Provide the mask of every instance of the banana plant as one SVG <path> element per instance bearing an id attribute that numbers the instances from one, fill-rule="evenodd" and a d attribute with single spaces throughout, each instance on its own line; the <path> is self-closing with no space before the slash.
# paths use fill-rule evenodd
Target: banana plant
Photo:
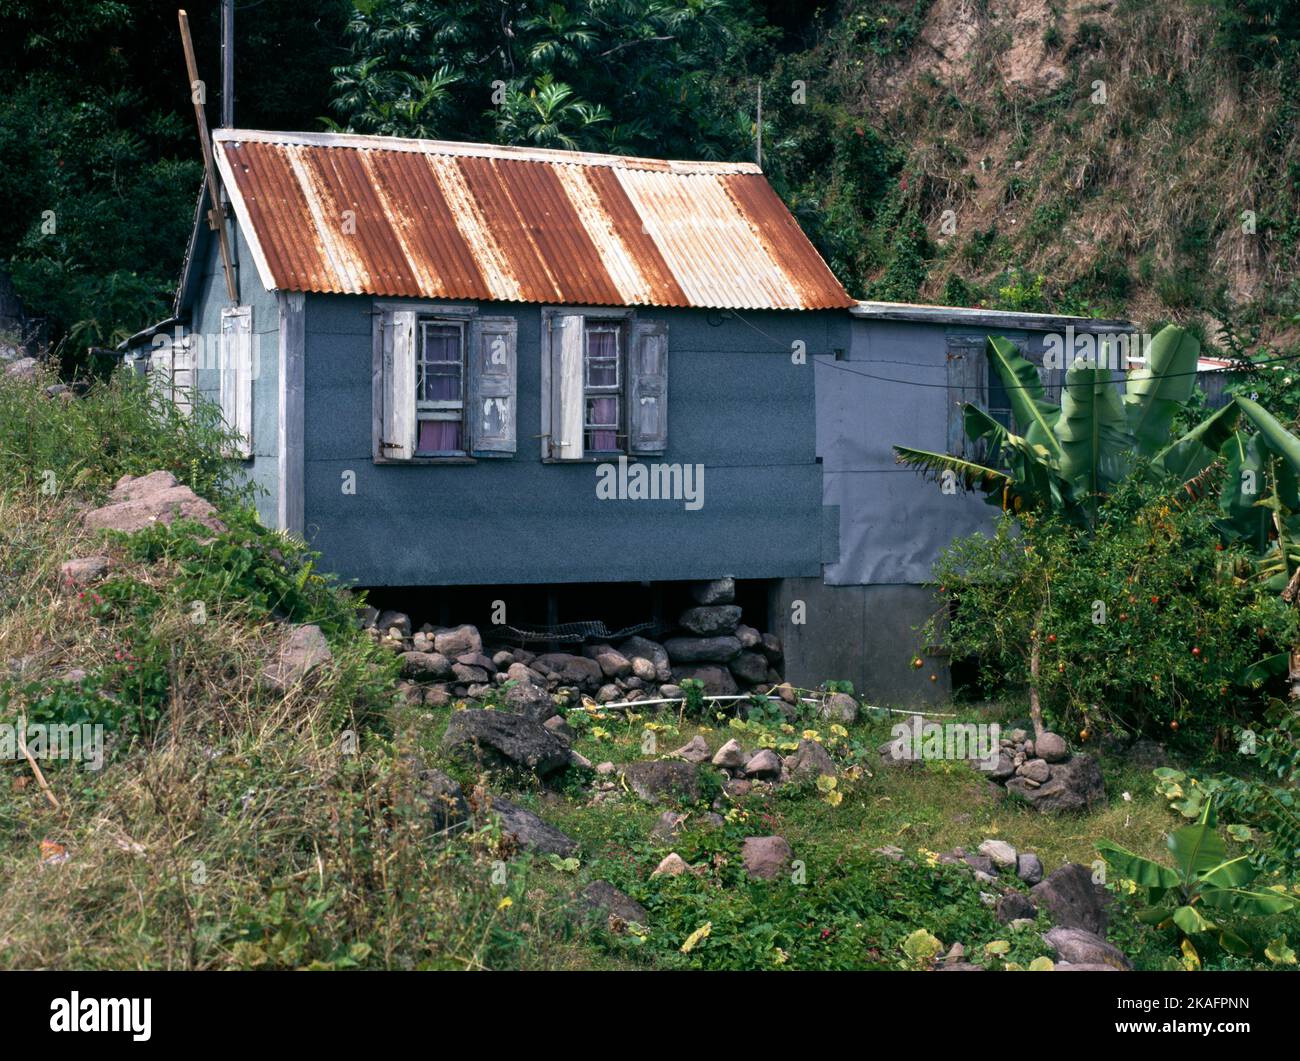
<path id="1" fill-rule="evenodd" d="M 1092 522 L 1101 499 L 1142 460 L 1149 462 L 1149 475 L 1191 478 L 1219 458 L 1217 451 L 1231 437 L 1239 412 L 1233 405 L 1217 412 L 1184 436 L 1172 438 L 1173 425 L 1192 394 L 1200 344 L 1193 336 L 1171 324 L 1153 338 L 1145 366 L 1128 374 L 1122 397 L 1115 385 L 1106 344 L 1097 358 L 1078 358 L 1067 370 L 1059 406 L 1047 400 L 1037 369 L 1005 338 L 989 336 L 986 347 L 990 370 L 998 374 L 1010 399 L 1014 431 L 969 402 L 963 408 L 964 430 L 973 443 L 984 442 L 991 464 L 895 445 L 896 459 L 932 479 L 951 481 L 965 490 L 980 490 L 1007 512 L 1043 507 L 1060 511 L 1082 523 Z"/>
<path id="2" fill-rule="evenodd" d="M 1255 885 L 1259 872 L 1246 857 L 1228 858 L 1226 847 L 1217 830 L 1213 795 L 1206 802 L 1198 822 L 1175 830 L 1168 835 L 1167 844 L 1176 865 L 1170 868 L 1104 840 L 1096 847 L 1112 870 L 1142 890 L 1147 906 L 1136 915 L 1143 923 L 1178 932 L 1181 952 L 1189 967 L 1200 967 L 1200 951 L 1210 939 L 1230 953 L 1242 955 L 1258 952 L 1264 940 L 1253 921 L 1296 909 L 1300 902 L 1291 892 Z"/>

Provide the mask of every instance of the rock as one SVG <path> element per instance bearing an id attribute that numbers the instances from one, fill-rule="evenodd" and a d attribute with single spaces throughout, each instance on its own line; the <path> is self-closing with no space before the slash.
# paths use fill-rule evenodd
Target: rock
<path id="1" fill-rule="evenodd" d="M 436 652 L 431 653 L 413 651 L 401 653 L 401 673 L 403 677 L 427 681 L 443 679 L 451 676 L 453 664 L 446 656 Z"/>
<path id="2" fill-rule="evenodd" d="M 886 845 L 879 848 L 873 849 L 872 853 L 880 856 L 890 861 L 899 862 L 903 860 L 904 856 L 904 850 L 894 845 Z"/>
<path id="3" fill-rule="evenodd" d="M 684 694 L 681 687 L 673 684 L 662 684 L 659 689 L 659 694 L 660 698 L 676 700 L 682 698 Z"/>
<path id="4" fill-rule="evenodd" d="M 710 752 L 707 744 L 701 735 L 696 735 L 691 741 L 670 753 L 671 757 L 683 759 L 689 762 L 700 764 L 710 760 Z"/>
<path id="5" fill-rule="evenodd" d="M 724 781 L 724 791 L 728 797 L 735 799 L 739 799 L 749 795 L 754 785 L 751 781 L 739 778 Z"/>
<path id="6" fill-rule="evenodd" d="M 465 624 L 455 627 L 436 631 L 434 635 L 435 650 L 446 656 L 453 658 L 468 654 L 482 655 L 483 647 L 481 635 L 474 625 Z"/>
<path id="7" fill-rule="evenodd" d="M 761 684 L 765 681 L 767 670 L 767 661 L 760 653 L 748 651 L 741 651 L 728 665 L 731 672 L 737 679 L 751 685 Z"/>
<path id="8" fill-rule="evenodd" d="M 629 787 L 641 799 L 647 802 L 657 802 L 663 799 L 674 799 L 684 803 L 696 803 L 700 798 L 698 769 L 695 763 L 661 760 L 652 760 L 631 763 L 623 766 L 623 775 Z"/>
<path id="9" fill-rule="evenodd" d="M 616 918 L 621 922 L 634 923 L 643 926 L 648 925 L 648 915 L 644 907 L 604 880 L 598 880 L 590 883 L 577 897 L 579 906 L 590 912 L 612 920 Z"/>
<path id="10" fill-rule="evenodd" d="M 132 533 L 159 522 L 168 525 L 178 518 L 196 521 L 218 533 L 227 529 L 216 516 L 216 510 L 210 503 L 199 497 L 188 487 L 180 485 L 171 473 L 160 471 L 140 477 L 123 476 L 116 485 L 105 506 L 88 511 L 83 518 L 83 525 L 89 529 L 111 530 Z"/>
<path id="11" fill-rule="evenodd" d="M 1017 858 L 1016 873 L 1018 878 L 1027 884 L 1032 885 L 1039 883 L 1043 879 L 1044 869 L 1041 861 L 1035 853 L 1020 853 Z"/>
<path id="12" fill-rule="evenodd" d="M 306 625 L 293 628 L 282 642 L 276 660 L 265 668 L 263 675 L 268 684 L 277 689 L 284 691 L 302 681 L 318 667 L 332 659 L 332 654 L 320 628 L 315 625 Z"/>
<path id="13" fill-rule="evenodd" d="M 508 680 L 523 683 L 531 684 L 543 689 L 547 686 L 545 677 L 528 665 L 521 662 L 513 662 L 505 669 Z"/>
<path id="14" fill-rule="evenodd" d="M 543 727 L 568 742 L 572 742 L 575 736 L 574 732 L 565 719 L 556 715 L 543 720 Z"/>
<path id="15" fill-rule="evenodd" d="M 596 695 L 596 700 L 601 704 L 618 702 L 622 699 L 623 691 L 617 684 L 610 683 L 600 687 Z"/>
<path id="16" fill-rule="evenodd" d="M 697 604 L 706 606 L 730 604 L 734 602 L 735 584 L 734 579 L 730 576 L 693 584 L 690 588 L 690 594 Z"/>
<path id="17" fill-rule="evenodd" d="M 748 837 L 744 840 L 742 848 L 742 859 L 746 871 L 751 877 L 770 880 L 781 876 L 788 871 L 793 855 L 791 848 L 785 839 L 779 836 Z"/>
<path id="18" fill-rule="evenodd" d="M 539 722 L 521 715 L 488 710 L 466 710 L 453 713 L 442 741 L 443 747 L 456 756 L 483 766 L 500 765 L 533 771 L 541 777 L 566 765 L 569 760 L 569 743 Z"/>
<path id="19" fill-rule="evenodd" d="M 772 780 L 780 777 L 782 765 L 780 757 L 773 750 L 764 748 L 755 753 L 744 765 L 744 771 L 746 776 L 753 779 L 766 780 Z"/>
<path id="20" fill-rule="evenodd" d="M 1015 769 L 1016 776 L 1027 778 L 1040 784 L 1045 783 L 1050 777 L 1051 768 L 1045 759 L 1038 758 L 1028 760 Z"/>
<path id="21" fill-rule="evenodd" d="M 549 825 L 536 815 L 503 798 L 493 796 L 491 807 L 498 817 L 502 833 L 512 838 L 519 847 L 543 854 L 554 854 L 561 857 L 568 857 L 577 850 L 577 842 L 559 830 Z"/>
<path id="22" fill-rule="evenodd" d="M 1053 971 L 1110 972 L 1123 971 L 1112 965 L 1098 964 L 1077 964 L 1065 962 L 1056 962 Z"/>
<path id="23" fill-rule="evenodd" d="M 696 871 L 688 864 L 676 852 L 672 852 L 663 859 L 651 874 L 651 878 L 662 876 L 676 876 Z"/>
<path id="24" fill-rule="evenodd" d="M 741 608 L 733 604 L 694 607 L 683 612 L 679 619 L 679 625 L 686 630 L 703 638 L 710 638 L 720 635 L 730 635 L 734 633 L 741 617 Z M 673 658 L 673 650 L 669 649 L 670 658 Z"/>
<path id="25" fill-rule="evenodd" d="M 538 657 L 532 664 L 533 668 L 544 674 L 557 673 L 563 684 L 577 686 L 589 692 L 596 692 L 604 683 L 604 675 L 597 661 L 566 653 L 549 653 Z"/>
<path id="26" fill-rule="evenodd" d="M 515 663 L 512 651 L 501 650 L 494 653 L 491 658 L 494 665 L 498 671 L 507 671 Z"/>
<path id="27" fill-rule="evenodd" d="M 425 688 L 423 700 L 426 706 L 437 708 L 447 706 L 452 698 L 446 685 L 435 685 Z"/>
<path id="28" fill-rule="evenodd" d="M 10 362 L 5 368 L 5 375 L 8 379 L 27 381 L 33 380 L 38 376 L 39 364 L 35 358 L 29 357 L 23 357 Z"/>
<path id="29" fill-rule="evenodd" d="M 989 839 L 981 843 L 978 849 L 979 853 L 991 859 L 993 863 L 1001 869 L 1015 867 L 1017 860 L 1017 852 L 1012 845 L 1004 841 Z"/>
<path id="30" fill-rule="evenodd" d="M 996 916 L 998 921 L 1005 924 L 1020 919 L 1036 919 L 1037 911 L 1032 902 L 1022 893 L 1015 891 L 1008 891 L 1001 896 L 995 909 Z"/>
<path id="31" fill-rule="evenodd" d="M 783 658 L 783 648 L 781 640 L 775 635 L 770 633 L 764 633 L 761 637 L 759 648 L 771 663 L 778 664 Z"/>
<path id="32" fill-rule="evenodd" d="M 814 780 L 822 776 L 837 776 L 837 769 L 834 762 L 821 743 L 802 738 L 796 751 L 784 761 L 784 765 L 788 770 L 792 779 L 797 781 Z"/>
<path id="33" fill-rule="evenodd" d="M 856 700 L 849 694 L 836 692 L 830 695 L 820 708 L 819 715 L 822 719 L 847 725 L 857 721 L 859 708 Z"/>
<path id="34" fill-rule="evenodd" d="M 982 872 L 991 875 L 995 875 L 998 871 L 997 865 L 989 856 L 980 854 L 968 854 L 962 855 L 962 860 L 978 872 Z"/>
<path id="35" fill-rule="evenodd" d="M 595 661 L 600 667 L 604 675 L 608 678 L 620 678 L 633 674 L 632 662 L 623 654 L 607 644 L 596 644 L 583 647 L 582 652 L 584 657 Z"/>
<path id="36" fill-rule="evenodd" d="M 1003 750 L 998 756 L 996 764 L 989 770 L 984 769 L 985 759 L 974 759 L 970 760 L 973 767 L 982 772 L 993 781 L 1004 781 L 1014 776 L 1018 768 L 1011 757 Z"/>
<path id="37" fill-rule="evenodd" d="M 531 683 L 517 683 L 506 689 L 504 696 L 504 709 L 512 713 L 520 714 L 537 721 L 547 722 L 557 714 L 557 708 L 551 695 L 545 689 Z M 572 739 L 572 730 L 568 739 Z"/>
<path id="38" fill-rule="evenodd" d="M 666 640 L 664 646 L 670 660 L 676 664 L 702 662 L 727 663 L 734 659 L 741 651 L 740 641 L 731 636 L 720 636 L 716 637 L 677 637 Z"/>
<path id="39" fill-rule="evenodd" d="M 776 687 L 775 692 L 780 698 L 784 702 L 789 705 L 797 706 L 799 699 L 798 694 L 790 683 L 786 682 L 780 684 Z"/>
<path id="40" fill-rule="evenodd" d="M 745 754 L 739 742 L 733 738 L 724 743 L 713 756 L 712 764 L 724 769 L 733 770 L 743 767 L 745 762 Z"/>
<path id="41" fill-rule="evenodd" d="M 606 761 L 596 765 L 595 770 L 598 775 L 604 777 L 612 776 L 617 771 L 614 763 L 610 761 Z"/>
<path id="42" fill-rule="evenodd" d="M 1030 778 L 1016 777 L 1007 783 L 1006 789 L 1023 797 L 1043 813 L 1058 813 L 1087 810 L 1105 801 L 1104 783 L 1099 765 L 1091 755 L 1079 754 L 1064 762 L 1051 765 L 1049 781 L 1038 785 Z"/>
<path id="43" fill-rule="evenodd" d="M 1132 964 L 1126 956 L 1114 946 L 1092 932 L 1082 929 L 1057 926 L 1043 934 L 1043 938 L 1056 953 L 1062 961 L 1072 965 L 1107 966 L 1120 970 L 1132 970 Z"/>
<path id="44" fill-rule="evenodd" d="M 483 671 L 489 675 L 495 673 L 496 667 L 491 658 L 480 652 L 478 653 L 465 653 L 455 658 L 457 663 L 467 666 L 474 667 Z"/>
<path id="45" fill-rule="evenodd" d="M 652 830 L 652 837 L 661 840 L 671 840 L 688 817 L 688 815 L 668 810 L 661 814 Z"/>
<path id="46" fill-rule="evenodd" d="M 639 636 L 634 636 L 623 642 L 619 647 L 619 651 L 627 658 L 633 661 L 634 668 L 636 659 L 643 659 L 652 664 L 655 670 L 653 680 L 663 684 L 670 680 L 670 662 L 668 654 L 660 644 Z"/>
<path id="47" fill-rule="evenodd" d="M 1013 744 L 1019 744 L 1025 742 L 1028 737 L 1028 732 L 1022 728 L 1014 728 L 1008 735 L 1009 741 Z"/>
<path id="48" fill-rule="evenodd" d="M 725 667 L 712 665 L 673 668 L 672 676 L 676 684 L 687 678 L 702 682 L 704 695 L 715 696 L 736 695 L 738 687 L 733 677 Z"/>
<path id="49" fill-rule="evenodd" d="M 452 673 L 456 681 L 466 685 L 482 684 L 487 682 L 489 678 L 488 672 L 482 668 L 457 662 L 452 665 Z"/>
<path id="50" fill-rule="evenodd" d="M 657 681 L 657 672 L 654 664 L 650 660 L 640 657 L 631 660 L 632 675 L 644 682 L 653 682 Z"/>
<path id="51" fill-rule="evenodd" d="M 743 649 L 755 649 L 761 644 L 761 632 L 751 627 L 740 623 L 734 631 L 734 635 L 741 644 Z M 766 664 L 766 656 L 762 657 Z"/>
<path id="52" fill-rule="evenodd" d="M 1047 909 L 1054 924 L 1060 927 L 1082 929 L 1105 938 L 1108 918 L 1107 907 L 1112 900 L 1105 888 L 1093 882 L 1091 869 L 1079 864 L 1067 864 L 1058 868 L 1030 889 L 1030 896 L 1039 907 Z"/>
<path id="53" fill-rule="evenodd" d="M 100 555 L 71 559 L 62 564 L 60 570 L 61 578 L 64 584 L 70 586 L 84 585 L 97 580 L 106 574 L 110 566 L 110 558 Z"/>
<path id="54" fill-rule="evenodd" d="M 469 808 L 460 784 L 441 771 L 434 769 L 420 769 L 417 774 L 419 785 L 418 792 L 420 799 L 428 805 L 434 830 L 441 832 L 467 821 L 469 817 Z"/>
<path id="55" fill-rule="evenodd" d="M 411 636 L 412 630 L 412 623 L 410 617 L 405 613 L 394 610 L 386 610 L 379 615 L 376 622 L 376 627 L 384 633 L 395 629 L 401 637 L 406 638 Z M 461 654 L 459 652 L 446 653 L 453 656 Z"/>
<path id="56" fill-rule="evenodd" d="M 1045 732 L 1035 740 L 1035 751 L 1038 757 L 1050 764 L 1061 762 L 1069 756 L 1069 750 L 1064 738 L 1053 732 Z"/>

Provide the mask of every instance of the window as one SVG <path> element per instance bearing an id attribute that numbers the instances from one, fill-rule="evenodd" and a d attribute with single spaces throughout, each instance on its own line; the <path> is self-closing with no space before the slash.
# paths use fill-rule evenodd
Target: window
<path id="1" fill-rule="evenodd" d="M 542 365 L 542 456 L 544 461 L 601 460 L 613 454 L 664 454 L 667 446 L 667 325 L 658 321 L 637 319 L 631 311 L 602 310 L 589 313 L 577 310 L 549 309 L 543 311 L 544 347 Z"/>
<path id="2" fill-rule="evenodd" d="M 465 408 L 465 335 L 463 322 L 421 318 L 417 340 L 416 381 L 417 455 L 442 456 L 464 455 L 465 450 L 464 412 Z"/>
<path id="3" fill-rule="evenodd" d="M 231 457 L 250 458 L 253 451 L 253 383 L 254 374 L 251 317 L 251 306 L 226 308 L 222 310 L 219 350 L 219 402 L 225 423 L 237 438 L 231 448 Z"/>
<path id="4" fill-rule="evenodd" d="M 624 452 L 627 435 L 623 423 L 623 382 L 625 374 L 622 358 L 621 325 L 616 322 L 595 321 L 587 320 L 584 331 L 584 449 L 589 452 Z"/>
<path id="5" fill-rule="evenodd" d="M 510 458 L 516 450 L 516 369 L 517 323 L 516 318 L 480 315 L 474 306 L 379 304 L 374 316 L 373 377 L 373 457 L 377 462 L 434 461 L 464 462 L 469 458 Z"/>

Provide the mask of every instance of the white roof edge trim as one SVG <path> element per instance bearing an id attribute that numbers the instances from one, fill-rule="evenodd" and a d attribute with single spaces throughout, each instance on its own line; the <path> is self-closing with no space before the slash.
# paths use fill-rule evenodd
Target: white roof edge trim
<path id="1" fill-rule="evenodd" d="M 1095 318 L 1069 315 L 960 307 L 952 307 L 906 303 L 860 301 L 847 311 L 853 316 L 863 318 L 929 321 L 940 323 L 986 323 L 993 326 L 1011 327 L 1010 321 L 1022 322 L 1023 329 L 1049 328 L 1073 326 L 1078 330 L 1122 332 L 1136 332 L 1137 326 L 1128 320 Z"/>
<path id="2" fill-rule="evenodd" d="M 241 192 L 235 180 L 228 161 L 222 151 L 213 151 L 223 187 L 231 203 L 239 230 L 243 233 L 256 267 L 262 287 L 269 292 L 277 290 L 272 272 L 262 248 L 259 235 L 252 224 L 250 215 Z M 241 289 L 241 299 L 245 295 Z"/>
<path id="3" fill-rule="evenodd" d="M 213 131 L 214 143 L 265 143 L 332 148 L 393 151 L 424 154 L 441 154 L 465 157 L 494 158 L 563 164 L 663 171 L 679 174 L 762 174 L 761 168 L 755 164 L 662 159 L 466 142 L 429 140 L 344 133 L 289 132 L 222 128 Z"/>

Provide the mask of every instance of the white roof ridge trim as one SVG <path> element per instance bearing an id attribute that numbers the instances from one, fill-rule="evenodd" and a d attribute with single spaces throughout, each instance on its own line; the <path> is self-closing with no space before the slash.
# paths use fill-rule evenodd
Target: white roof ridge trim
<path id="1" fill-rule="evenodd" d="M 753 163 L 738 163 L 663 159 L 469 142 L 430 140 L 344 133 L 287 132 L 231 128 L 220 128 L 212 131 L 215 143 L 262 143 L 447 155 L 463 157 L 496 158 L 544 163 L 659 171 L 682 175 L 697 174 L 762 174 L 761 168 Z"/>

